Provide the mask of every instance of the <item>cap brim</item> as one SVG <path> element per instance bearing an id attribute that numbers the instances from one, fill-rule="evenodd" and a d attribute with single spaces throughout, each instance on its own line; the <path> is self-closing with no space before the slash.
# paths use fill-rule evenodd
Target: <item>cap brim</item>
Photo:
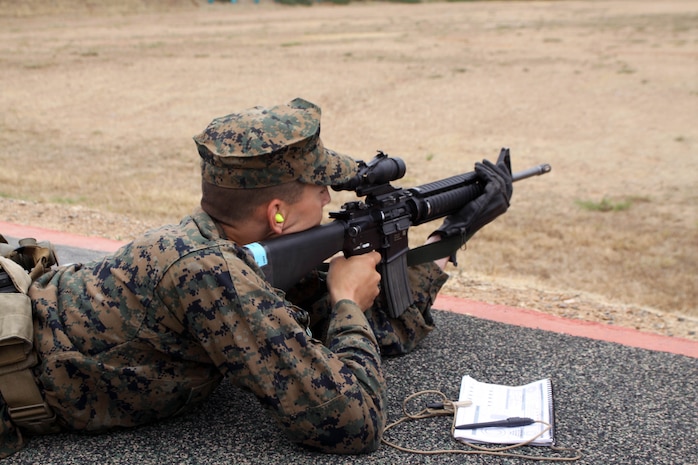
<path id="1" fill-rule="evenodd" d="M 334 151 L 326 148 L 325 151 L 329 160 L 333 160 L 337 167 L 336 175 L 331 180 L 331 185 L 343 184 L 345 183 L 357 175 L 358 169 L 357 161 L 352 157 Z"/>
<path id="2" fill-rule="evenodd" d="M 333 186 L 345 183 L 356 175 L 358 170 L 357 161 L 351 157 L 323 147 L 317 147 L 321 153 L 316 153 L 316 161 L 314 164 L 312 173 L 305 174 L 298 179 L 304 183 L 329 186 Z"/>

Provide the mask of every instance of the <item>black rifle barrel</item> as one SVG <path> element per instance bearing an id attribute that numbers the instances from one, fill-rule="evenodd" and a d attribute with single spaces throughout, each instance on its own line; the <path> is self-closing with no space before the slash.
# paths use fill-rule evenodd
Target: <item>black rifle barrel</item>
<path id="1" fill-rule="evenodd" d="M 541 164 L 530 168 L 516 173 L 513 173 L 512 177 L 514 182 L 528 178 L 533 176 L 542 175 L 547 173 L 551 171 L 551 166 L 548 164 Z"/>

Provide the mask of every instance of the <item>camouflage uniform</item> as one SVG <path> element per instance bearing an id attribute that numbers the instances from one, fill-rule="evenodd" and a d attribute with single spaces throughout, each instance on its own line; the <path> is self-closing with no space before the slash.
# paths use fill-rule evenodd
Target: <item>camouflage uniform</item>
<path id="1" fill-rule="evenodd" d="M 207 398 L 224 377 L 240 388 L 252 391 L 292 441 L 328 452 L 357 453 L 376 449 L 385 424 L 386 388 L 381 368 L 381 348 L 385 354 L 405 353 L 432 329 L 429 308 L 446 277 L 433 263 L 409 270 L 416 303 L 397 320 L 387 319 L 378 307 L 364 313 L 353 301 L 343 300 L 330 307 L 323 273 L 314 272 L 285 295 L 265 282 L 262 272 L 246 249 L 226 239 L 210 215 L 199 209 L 178 224 L 152 230 L 101 261 L 62 267 L 40 277 L 29 290 L 34 307 L 35 345 L 41 361 L 33 370 L 48 404 L 55 410 L 61 426 L 68 430 L 99 431 L 121 426 L 135 426 L 176 415 Z M 273 173 L 275 183 L 297 169 L 308 175 L 303 182 L 326 183 L 344 180 L 352 169 L 343 156 L 325 150 L 318 140 L 301 142 L 302 150 L 319 151 L 314 166 L 330 166 L 328 173 L 291 163 Z M 206 158 L 205 136 L 197 136 L 205 179 L 227 181 L 239 166 L 209 166 L 221 158 Z M 22 444 L 16 429 L 8 422 L 5 407 L 0 401 L 0 454 L 7 454 Z M 242 139 L 229 132 L 209 140 L 236 140 L 239 146 Z M 266 181 L 256 168 L 251 170 L 258 185 Z M 283 160 L 295 157 L 293 150 L 284 154 Z M 319 134 L 319 123 L 310 132 Z M 338 157 L 334 166 L 327 157 Z M 289 123 L 297 128 L 303 120 Z M 249 184 L 251 176 L 242 176 Z"/>

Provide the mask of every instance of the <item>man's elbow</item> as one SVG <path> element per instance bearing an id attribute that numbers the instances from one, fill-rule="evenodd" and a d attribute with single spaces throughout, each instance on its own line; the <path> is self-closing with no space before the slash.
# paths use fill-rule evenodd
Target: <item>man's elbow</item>
<path id="1" fill-rule="evenodd" d="M 308 447 L 328 453 L 341 454 L 359 454 L 372 452 L 378 449 L 386 422 L 385 415 L 382 408 L 371 401 L 351 399 L 342 396 L 319 407 L 305 411 L 291 420 L 286 426 L 291 440 Z"/>
<path id="2" fill-rule="evenodd" d="M 342 424 L 337 424 L 330 418 L 318 425 L 314 438 L 307 438 L 302 442 L 305 446 L 328 453 L 339 454 L 361 454 L 373 452 L 379 447 L 384 427 L 383 417 L 374 411 L 366 415 L 360 415 L 352 420 Z"/>

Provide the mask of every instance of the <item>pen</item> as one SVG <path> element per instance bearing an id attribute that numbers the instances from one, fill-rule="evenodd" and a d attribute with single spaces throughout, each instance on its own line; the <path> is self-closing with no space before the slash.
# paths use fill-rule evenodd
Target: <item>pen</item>
<path id="1" fill-rule="evenodd" d="M 536 421 L 530 418 L 512 417 L 507 419 L 503 420 L 479 423 L 475 423 L 455 426 L 455 429 L 474 429 L 490 427 L 517 427 L 526 426 L 534 423 Z"/>

